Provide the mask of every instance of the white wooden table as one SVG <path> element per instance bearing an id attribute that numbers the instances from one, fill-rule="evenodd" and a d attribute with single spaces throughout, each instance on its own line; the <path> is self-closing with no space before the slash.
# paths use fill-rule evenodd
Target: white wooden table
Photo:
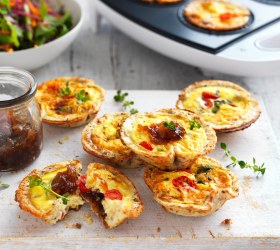
<path id="1" fill-rule="evenodd" d="M 95 35 L 92 31 L 90 16 L 90 9 L 86 8 L 88 11 L 85 24 L 79 36 L 72 46 L 53 62 L 33 72 L 39 83 L 52 78 L 63 76 L 70 76 L 74 75 L 87 77 L 95 79 L 97 83 L 107 89 L 152 90 L 180 90 L 187 85 L 195 81 L 206 79 L 219 79 L 232 81 L 238 83 L 257 96 L 261 96 L 264 102 L 273 131 L 269 131 L 269 135 L 274 134 L 275 138 L 278 142 L 277 146 L 279 151 L 280 133 L 280 68 L 278 77 L 258 78 L 237 77 L 218 73 L 204 71 L 204 70 L 180 63 L 158 54 L 146 48 L 119 32 L 103 19 L 101 25 L 99 32 Z M 195 234 L 190 236 L 193 241 L 179 237 L 170 238 L 168 242 L 161 242 L 161 248 L 165 247 L 168 249 L 181 249 L 184 247 L 196 247 L 204 250 L 208 245 L 209 239 L 197 240 Z M 86 249 L 82 247 L 83 242 L 72 236 L 64 242 L 57 243 L 54 238 L 46 238 L 47 242 L 38 245 L 38 249 L 54 249 L 59 246 L 65 248 Z M 141 249 L 141 241 L 132 241 L 128 239 L 121 242 L 120 239 L 109 236 L 112 243 L 112 249 Z M 28 239 L 24 238 L 24 231 L 22 241 L 14 244 L 12 238 L 6 241 L 0 241 L 0 249 L 14 249 L 20 246 L 28 245 Z M 240 239 L 236 239 L 236 242 L 229 242 L 225 239 L 217 248 L 237 249 L 237 245 L 241 250 Z M 100 242 L 100 246 L 105 243 L 109 246 L 108 239 L 105 237 L 93 238 L 85 238 L 87 248 L 92 244 L 96 245 L 96 240 Z M 159 244 L 157 237 L 145 238 L 147 247 L 156 248 Z M 257 243 L 252 242 L 251 248 L 266 249 L 268 246 L 265 239 L 257 241 Z M 84 7 L 88 6 L 90 0 L 81 0 Z M 279 195 L 274 198 L 279 200 Z M 256 145 L 256 147 L 262 147 L 262 145 Z M 216 245 L 212 241 L 211 246 Z M 279 217 L 279 213 L 274 215 Z"/>

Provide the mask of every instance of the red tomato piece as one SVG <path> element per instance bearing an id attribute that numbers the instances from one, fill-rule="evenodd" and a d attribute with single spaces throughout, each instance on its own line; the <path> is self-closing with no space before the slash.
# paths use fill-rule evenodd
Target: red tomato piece
<path id="1" fill-rule="evenodd" d="M 214 107 L 213 106 L 213 104 L 211 100 L 209 99 L 205 100 L 204 101 L 204 105 L 208 108 Z"/>
<path id="2" fill-rule="evenodd" d="M 233 107 L 237 107 L 237 105 L 233 103 L 228 104 Z"/>
<path id="3" fill-rule="evenodd" d="M 186 176 L 181 176 L 179 177 L 178 177 L 172 180 L 172 184 L 176 187 L 180 187 L 187 188 L 188 186 L 193 188 L 197 188 L 197 186 L 195 182 L 195 181 L 192 180 Z"/>
<path id="4" fill-rule="evenodd" d="M 153 149 L 153 148 L 148 142 L 144 141 L 143 141 L 138 145 L 140 145 L 146 149 L 150 151 L 154 150 Z"/>
<path id="5" fill-rule="evenodd" d="M 55 91 L 59 91 L 60 89 L 61 88 L 57 85 L 48 85 L 48 89 Z"/>
<path id="6" fill-rule="evenodd" d="M 211 99 L 218 99 L 219 97 L 220 96 L 216 94 L 211 92 L 202 92 L 202 99 L 206 101 L 206 100 Z"/>
<path id="7" fill-rule="evenodd" d="M 224 13 L 219 16 L 221 22 L 222 21 L 223 22 L 224 21 L 228 21 L 229 19 L 237 17 L 237 14 L 233 13 L 226 12 L 228 13 Z"/>
<path id="8" fill-rule="evenodd" d="M 86 184 L 86 180 L 87 176 L 85 175 L 81 175 L 78 180 L 77 183 L 78 186 L 80 191 L 83 193 L 87 193 L 92 191 L 91 190 L 87 188 L 85 184 Z"/>
<path id="9" fill-rule="evenodd" d="M 110 189 L 112 190 L 107 190 L 104 195 L 105 197 L 106 198 L 112 200 L 122 200 L 123 198 L 123 197 L 120 191 L 116 189 Z"/>

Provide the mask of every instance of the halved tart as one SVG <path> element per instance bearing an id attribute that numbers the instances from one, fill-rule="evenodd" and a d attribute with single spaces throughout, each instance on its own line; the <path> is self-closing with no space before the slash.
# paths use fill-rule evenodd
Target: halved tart
<path id="1" fill-rule="evenodd" d="M 200 157 L 188 168 L 169 172 L 150 167 L 145 168 L 144 175 L 144 180 L 152 192 L 156 201 L 164 207 L 167 211 L 178 215 L 187 216 L 202 216 L 209 215 L 216 211 L 228 200 L 238 196 L 238 192 L 237 179 L 236 175 L 226 168 L 220 163 L 213 159 L 208 157 Z"/>
<path id="2" fill-rule="evenodd" d="M 83 199 L 79 196 L 79 192 L 77 184 L 78 177 L 82 167 L 80 161 L 76 160 L 71 160 L 71 161 L 55 163 L 40 170 L 35 169 L 26 176 L 20 183 L 15 195 L 15 200 L 18 202 L 21 209 L 50 224 L 55 224 L 58 220 L 62 220 L 70 209 L 78 210 L 84 203 Z M 48 186 L 51 190 L 43 189 Z"/>
<path id="3" fill-rule="evenodd" d="M 250 13 L 249 9 L 245 6 L 238 3 L 232 1 L 222 0 L 194 0 L 187 4 L 184 10 L 184 15 L 187 20 L 192 24 L 200 28 L 212 31 L 226 31 L 235 30 L 241 28 L 245 26 L 249 23 L 250 19 Z"/>
<path id="4" fill-rule="evenodd" d="M 161 169 L 170 170 L 189 167 L 195 160 L 195 159 L 210 152 L 214 149 L 217 140 L 215 132 L 212 128 L 201 121 L 200 117 L 191 112 L 177 109 L 163 109 L 156 112 L 146 112 L 133 115 L 126 119 L 121 129 L 121 137 L 123 141 L 132 151 L 149 164 Z"/>
<path id="5" fill-rule="evenodd" d="M 101 87 L 95 84 L 93 80 L 85 78 L 73 77 L 63 77 L 61 78 L 57 78 L 46 82 L 39 85 L 36 95 L 36 99 L 40 108 L 42 121 L 51 125 L 66 127 L 74 127 L 82 125 L 93 119 L 97 114 L 104 100 L 105 92 Z"/>
<path id="6" fill-rule="evenodd" d="M 141 167 L 144 163 L 140 158 L 123 143 L 120 137 L 120 129 L 122 124 L 129 116 L 129 114 L 124 112 L 117 112 L 108 114 L 107 114 L 91 122 L 83 129 L 82 136 L 82 144 L 85 151 L 92 155 L 105 160 L 119 167 L 130 168 Z"/>
<path id="7" fill-rule="evenodd" d="M 143 210 L 143 204 L 137 190 L 131 181 L 120 171 L 112 167 L 97 163 L 93 163 L 88 166 L 86 175 L 82 175 L 79 179 L 78 184 L 82 197 L 90 204 L 91 208 L 100 218 L 106 228 L 112 228 L 117 226 L 122 223 L 127 219 L 136 218 L 140 215 Z"/>
<path id="8" fill-rule="evenodd" d="M 189 110 L 199 115 L 203 121 L 212 127 L 217 132 L 232 132 L 244 129 L 248 127 L 258 119 L 261 113 L 258 103 L 246 90 L 238 85 L 228 81 L 212 80 L 205 80 L 200 82 L 197 82 L 185 88 L 180 95 L 176 105 L 177 108 Z"/>

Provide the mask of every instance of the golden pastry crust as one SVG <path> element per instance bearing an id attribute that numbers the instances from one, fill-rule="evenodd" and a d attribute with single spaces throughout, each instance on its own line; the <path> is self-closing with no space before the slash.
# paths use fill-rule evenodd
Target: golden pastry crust
<path id="1" fill-rule="evenodd" d="M 61 77 L 46 82 L 39 85 L 36 95 L 36 99 L 40 108 L 42 121 L 51 125 L 66 127 L 75 127 L 80 126 L 92 120 L 97 114 L 104 100 L 105 94 L 104 89 L 94 83 L 94 81 L 90 79 L 77 77 Z M 82 90 L 81 98 L 77 98 Z M 66 90 L 68 82 L 69 91 Z"/>
<path id="2" fill-rule="evenodd" d="M 125 119 L 129 117 L 129 114 L 124 112 L 118 112 L 107 114 L 95 120 L 90 123 L 83 129 L 82 134 L 82 141 L 83 149 L 90 154 L 94 156 L 105 160 L 119 167 L 130 168 L 134 168 L 143 166 L 144 162 L 121 141 L 120 136 L 120 130 L 121 126 Z"/>
<path id="3" fill-rule="evenodd" d="M 143 160 L 155 167 L 165 170 L 171 170 L 189 167 L 195 160 L 195 159 L 212 151 L 216 144 L 217 140 L 215 131 L 212 128 L 201 121 L 200 117 L 191 112 L 177 109 L 164 109 L 151 113 L 146 112 L 133 115 L 125 120 L 121 129 L 121 137 L 124 143 Z M 179 125 L 186 133 L 176 140 L 160 143 L 152 142 L 151 135 L 141 127 L 146 127 L 156 126 L 163 123 L 173 123 Z M 201 127 L 199 128 L 195 127 L 191 129 L 191 123 L 195 120 Z"/>
<path id="4" fill-rule="evenodd" d="M 49 198 L 49 201 L 45 196 L 45 192 L 41 187 L 37 187 L 29 188 L 29 177 L 33 176 L 37 176 L 43 178 L 50 174 L 52 172 L 61 172 L 66 170 L 67 166 L 71 166 L 75 168 L 77 176 L 78 176 L 82 168 L 80 161 L 76 160 L 71 160 L 66 162 L 61 162 L 50 165 L 41 170 L 34 169 L 21 181 L 17 190 L 15 194 L 15 200 L 19 203 L 19 207 L 23 210 L 44 221 L 50 224 L 55 224 L 58 220 L 62 220 L 67 213 L 69 209 L 79 209 L 83 205 L 83 201 L 79 195 L 78 188 L 74 194 L 67 196 L 70 200 L 67 205 L 63 204 L 62 199 L 55 197 Z M 35 199 L 40 199 L 40 195 L 41 197 L 42 207 L 37 207 L 41 204 L 33 201 Z M 49 183 L 52 179 L 48 177 L 45 181 Z M 48 203 L 47 206 L 44 204 Z"/>
<path id="5" fill-rule="evenodd" d="M 184 15 L 187 20 L 192 24 L 196 26 L 207 30 L 214 31 L 226 31 L 235 30 L 241 28 L 245 26 L 249 23 L 250 19 L 250 13 L 249 9 L 245 6 L 232 2 L 225 0 L 194 0 L 187 5 L 184 10 Z"/>
<path id="6" fill-rule="evenodd" d="M 172 4 L 181 2 L 184 0 L 140 0 L 147 3 L 151 3 L 166 4 Z"/>
<path id="7" fill-rule="evenodd" d="M 85 184 L 85 188 L 90 190 L 90 192 L 85 192 L 80 188 L 82 197 L 90 204 L 92 211 L 97 214 L 106 228 L 112 228 L 117 226 L 124 222 L 127 219 L 139 217 L 144 208 L 143 203 L 137 190 L 133 183 L 120 171 L 112 167 L 97 163 L 91 163 L 88 167 Z"/>
<path id="8" fill-rule="evenodd" d="M 209 215 L 216 211 L 228 200 L 238 196 L 237 178 L 235 174 L 214 159 L 207 157 L 199 157 L 189 169 L 183 169 L 178 171 L 166 172 L 155 168 L 147 167 L 144 172 L 144 180 L 152 192 L 156 201 L 164 207 L 167 211 L 178 215 L 187 216 L 202 216 Z"/>
<path id="9" fill-rule="evenodd" d="M 249 127 L 252 124 L 259 118 L 261 111 L 258 102 L 244 89 L 238 85 L 231 82 L 218 80 L 206 80 L 194 83 L 185 88 L 179 96 L 179 99 L 177 100 L 176 107 L 180 109 L 187 109 L 197 114 L 218 133 L 231 132 L 242 130 Z M 204 95 L 214 94 L 218 96 L 212 96 L 217 99 L 210 98 L 205 99 Z M 215 102 L 218 103 L 219 108 L 215 108 Z"/>

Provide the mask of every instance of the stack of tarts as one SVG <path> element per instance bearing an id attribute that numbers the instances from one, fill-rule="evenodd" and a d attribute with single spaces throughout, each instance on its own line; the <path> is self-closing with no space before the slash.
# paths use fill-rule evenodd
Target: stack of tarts
<path id="1" fill-rule="evenodd" d="M 155 200 L 168 211 L 179 215 L 190 216 L 199 216 L 208 215 L 219 209 L 227 200 L 238 196 L 237 177 L 214 159 L 204 156 L 214 150 L 217 140 L 216 134 L 212 127 L 207 124 L 197 115 L 189 111 L 177 109 L 164 109 L 154 112 L 144 112 L 129 116 L 125 113 L 118 113 L 108 114 L 88 124 L 82 132 L 82 143 L 85 150 L 92 155 L 103 159 L 118 167 L 128 167 L 145 166 L 144 173 L 144 180 L 153 193 Z"/>

